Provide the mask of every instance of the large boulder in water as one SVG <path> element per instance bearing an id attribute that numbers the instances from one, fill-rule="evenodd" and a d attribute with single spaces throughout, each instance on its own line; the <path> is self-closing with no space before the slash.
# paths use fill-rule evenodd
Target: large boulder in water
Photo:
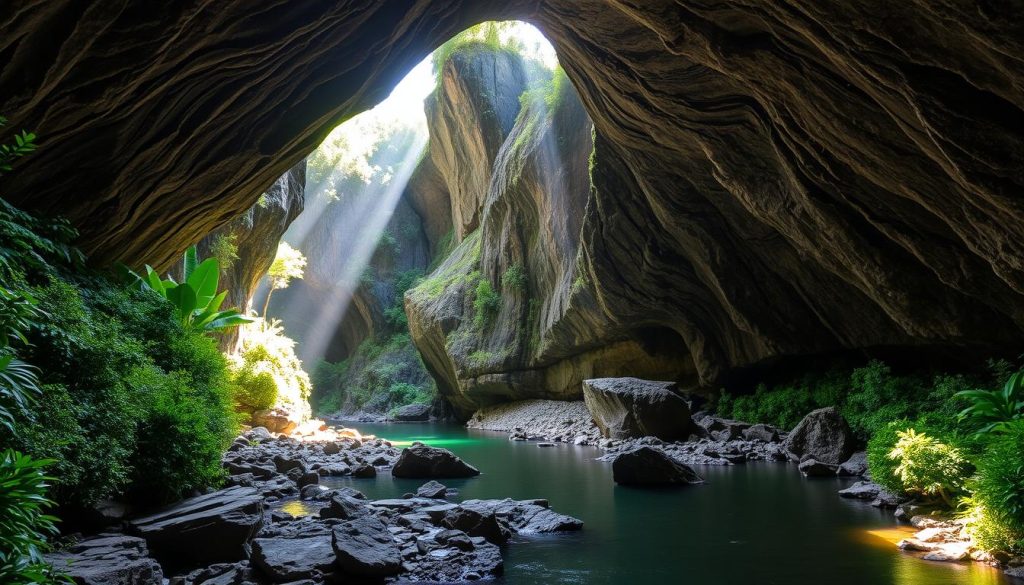
<path id="1" fill-rule="evenodd" d="M 428 421 L 431 408 L 430 404 L 410 404 L 401 407 L 397 410 L 394 416 L 395 420 L 406 422 Z"/>
<path id="2" fill-rule="evenodd" d="M 163 575 L 160 565 L 150 556 L 144 539 L 118 534 L 104 534 L 79 542 L 65 551 L 48 555 L 45 560 L 56 570 L 69 576 L 78 585 L 162 585 Z"/>
<path id="3" fill-rule="evenodd" d="M 333 547 L 337 557 L 337 564 L 344 572 L 356 575 L 379 577 L 397 574 L 402 570 L 402 553 L 385 524 L 374 515 L 361 515 L 353 518 L 337 526 L 333 533 Z"/>
<path id="4" fill-rule="evenodd" d="M 463 478 L 479 475 L 480 471 L 465 462 L 449 450 L 418 444 L 404 449 L 392 470 L 393 477 L 422 479 L 441 478 Z"/>
<path id="5" fill-rule="evenodd" d="M 635 486 L 680 485 L 702 483 L 703 479 L 690 467 L 674 460 L 658 450 L 645 446 L 617 455 L 612 464 L 614 480 L 617 484 Z"/>
<path id="6" fill-rule="evenodd" d="M 797 461 L 813 458 L 818 462 L 837 466 L 847 461 L 856 450 L 856 439 L 846 420 L 836 407 L 827 407 L 810 412 L 790 433 L 785 443 L 785 448 L 791 458 Z"/>
<path id="7" fill-rule="evenodd" d="M 676 391 L 675 382 L 651 381 L 628 377 L 616 378 L 586 379 L 583 384 L 584 401 L 603 437 L 619 439 L 653 436 L 663 440 L 686 439 L 692 426 L 689 405 Z"/>
<path id="8" fill-rule="evenodd" d="M 236 486 L 185 500 L 169 506 L 153 514 L 130 521 L 127 526 L 130 532 L 145 539 L 154 556 L 172 566 L 184 566 L 236 561 L 244 558 L 244 547 L 263 525 L 263 497 L 256 488 Z"/>

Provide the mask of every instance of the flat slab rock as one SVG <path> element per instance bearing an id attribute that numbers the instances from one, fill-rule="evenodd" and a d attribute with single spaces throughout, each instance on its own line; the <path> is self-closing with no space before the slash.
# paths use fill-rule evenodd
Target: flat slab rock
<path id="1" fill-rule="evenodd" d="M 346 521 L 334 528 L 332 542 L 337 564 L 344 572 L 356 575 L 380 577 L 398 574 L 402 571 L 402 554 L 391 533 L 383 522 L 374 516 L 364 515 Z"/>
<path id="2" fill-rule="evenodd" d="M 56 569 L 67 574 L 79 585 L 161 585 L 163 581 L 163 572 L 156 560 L 150 557 L 145 539 L 120 534 L 104 534 L 80 542 L 64 551 L 46 555 L 46 561 Z"/>
<path id="3" fill-rule="evenodd" d="M 185 500 L 167 507 L 156 513 L 130 521 L 126 524 L 131 533 L 145 539 L 154 556 L 169 566 L 183 566 L 236 561 L 244 558 L 244 547 L 263 525 L 263 495 L 255 488 L 236 486 Z"/>
<path id="4" fill-rule="evenodd" d="M 402 451 L 392 470 L 393 477 L 427 479 L 458 478 L 474 477 L 480 473 L 476 468 L 468 464 L 449 450 L 419 444 L 415 444 Z"/>
<path id="5" fill-rule="evenodd" d="M 703 483 L 703 479 L 690 467 L 674 460 L 661 451 L 647 446 L 643 446 L 631 451 L 621 453 L 612 461 L 613 479 L 619 485 L 641 486 L 685 485 Z"/>
<path id="6" fill-rule="evenodd" d="M 317 577 L 326 572 L 331 572 L 335 564 L 335 552 L 333 548 L 331 534 L 317 535 L 292 538 L 256 538 L 252 544 L 251 563 L 276 582 L 283 583 Z"/>
<path id="7" fill-rule="evenodd" d="M 652 381 L 628 377 L 616 378 L 602 378 L 583 380 L 584 401 L 602 435 L 608 438 L 621 439 L 651 436 L 664 440 L 686 439 L 693 425 L 688 402 L 676 390 L 677 386 L 674 382 Z"/>

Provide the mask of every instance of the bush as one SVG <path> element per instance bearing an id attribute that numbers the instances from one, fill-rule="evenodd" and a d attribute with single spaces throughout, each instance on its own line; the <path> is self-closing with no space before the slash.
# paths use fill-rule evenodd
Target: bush
<path id="1" fill-rule="evenodd" d="M 493 288 L 487 279 L 483 277 L 480 281 L 476 289 L 476 293 L 473 305 L 475 311 L 474 322 L 476 326 L 482 328 L 488 325 L 497 314 L 500 309 L 501 297 Z"/>
<path id="2" fill-rule="evenodd" d="M 245 326 L 240 333 L 242 342 L 239 354 L 229 357 L 233 398 L 241 411 L 250 413 L 274 407 L 279 407 L 308 416 L 311 387 L 310 380 L 294 350 L 295 342 L 284 334 L 279 322 L 261 320 Z"/>
<path id="3" fill-rule="evenodd" d="M 918 419 L 914 424 L 906 421 L 890 424 L 877 432 L 868 443 L 868 462 L 871 472 L 872 480 L 893 493 L 921 496 L 930 499 L 938 499 L 947 505 L 952 505 L 955 496 L 963 492 L 968 478 L 973 470 L 955 436 L 946 434 Z"/>
<path id="4" fill-rule="evenodd" d="M 525 291 L 527 283 L 527 277 L 524 267 L 520 264 L 513 264 L 505 271 L 501 278 L 501 282 L 502 290 Z"/>
<path id="5" fill-rule="evenodd" d="M 136 449 L 130 462 L 133 470 L 130 492 L 133 499 L 146 503 L 158 503 L 174 501 L 199 488 L 219 485 L 225 475 L 219 461 L 235 433 L 236 426 L 231 413 L 230 400 L 223 387 L 199 390 L 187 372 L 178 371 L 168 374 L 155 367 L 147 367 L 132 373 L 131 384 L 137 392 L 143 393 L 145 406 L 136 437 Z"/>
<path id="6" fill-rule="evenodd" d="M 52 461 L 35 459 L 7 449 L 0 457 L 0 513 L 0 583 L 7 585 L 43 584 L 68 581 L 57 576 L 43 560 L 42 554 L 47 547 L 47 539 L 57 533 L 54 518 L 45 514 L 45 509 L 53 504 L 46 496 L 49 477 L 44 476 L 44 468 Z"/>
<path id="7" fill-rule="evenodd" d="M 1009 551 L 1009 540 L 1016 542 L 1014 548 L 1019 549 L 1024 538 L 1024 422 L 1016 421 L 1005 425 L 1003 433 L 991 436 L 986 448 L 977 461 L 977 473 L 971 485 L 974 493 L 973 502 L 982 508 L 982 513 L 984 538 L 1003 541 L 1000 546 L 985 546 Z"/>

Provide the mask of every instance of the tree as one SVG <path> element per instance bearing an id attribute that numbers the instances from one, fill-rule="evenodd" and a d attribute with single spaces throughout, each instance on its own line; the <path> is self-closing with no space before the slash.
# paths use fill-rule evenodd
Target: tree
<path id="1" fill-rule="evenodd" d="M 307 261 L 306 257 L 298 250 L 294 248 L 287 243 L 282 241 L 279 245 L 276 256 L 268 272 L 268 276 L 270 280 L 270 287 L 268 291 L 263 310 L 263 316 L 266 318 L 273 290 L 287 288 L 293 279 L 302 279 Z"/>

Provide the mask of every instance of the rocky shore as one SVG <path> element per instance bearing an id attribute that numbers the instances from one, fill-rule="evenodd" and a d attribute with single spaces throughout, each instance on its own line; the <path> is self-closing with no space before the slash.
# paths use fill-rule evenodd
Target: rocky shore
<path id="1" fill-rule="evenodd" d="M 280 583 L 311 585 L 347 582 L 416 582 L 449 583 L 472 581 L 500 575 L 503 567 L 501 547 L 514 535 L 581 530 L 582 521 L 551 511 L 546 500 L 451 500 L 457 493 L 434 480 L 428 481 L 415 493 L 399 499 L 370 500 L 353 488 L 326 489 L 319 485 L 320 477 L 343 475 L 369 477 L 381 472 L 407 477 L 438 478 L 472 476 L 479 472 L 449 451 L 418 444 L 400 451 L 388 442 L 347 429 L 336 431 L 323 427 L 301 429 L 297 436 L 275 436 L 263 428 L 252 429 L 237 438 L 222 460 L 229 475 L 227 488 L 203 494 L 110 527 L 104 534 L 87 537 L 47 558 L 81 585 L 261 585 Z M 289 499 L 299 499 L 316 512 L 307 516 L 293 516 L 280 510 L 276 504 Z"/>

